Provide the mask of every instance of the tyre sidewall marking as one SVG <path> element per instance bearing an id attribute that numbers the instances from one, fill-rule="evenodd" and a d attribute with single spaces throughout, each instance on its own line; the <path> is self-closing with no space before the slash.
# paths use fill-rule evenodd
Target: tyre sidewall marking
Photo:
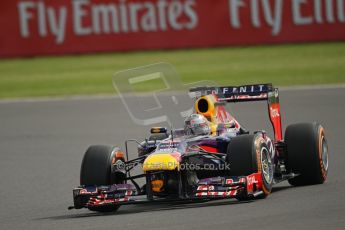
<path id="1" fill-rule="evenodd" d="M 321 171 L 321 175 L 324 181 L 327 177 L 327 172 L 325 168 L 323 163 L 323 159 L 322 155 L 323 149 L 322 143 L 325 138 L 324 130 L 322 126 L 320 126 L 320 128 L 318 130 L 318 150 L 319 162 Z"/>
<path id="2" fill-rule="evenodd" d="M 261 173 L 262 185 L 262 189 L 265 195 L 271 194 L 270 193 L 270 188 L 268 188 L 262 172 L 261 159 L 261 148 L 263 148 L 263 146 L 261 145 L 265 144 L 265 140 L 261 137 L 258 137 L 257 139 L 256 137 L 255 144 L 256 158 L 258 170 L 259 173 Z"/>

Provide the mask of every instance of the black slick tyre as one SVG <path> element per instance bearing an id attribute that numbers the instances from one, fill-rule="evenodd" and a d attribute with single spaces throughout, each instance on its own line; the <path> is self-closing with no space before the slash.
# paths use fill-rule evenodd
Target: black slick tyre
<path id="1" fill-rule="evenodd" d="M 80 175 L 80 184 L 88 186 L 89 185 L 94 185 L 99 186 L 106 185 L 110 185 L 114 183 L 116 179 L 112 175 L 111 171 L 112 165 L 112 161 L 118 148 L 111 146 L 97 145 L 93 145 L 88 148 L 84 155 L 81 166 Z M 112 212 L 116 211 L 119 207 L 117 204 L 116 206 L 90 207 L 89 206 L 89 210 L 93 211 L 104 212 Z"/>
<path id="2" fill-rule="evenodd" d="M 288 180 L 291 185 L 298 186 L 317 184 L 322 184 L 327 179 L 328 169 L 328 147 L 324 129 L 320 124 L 314 123 L 296 123 L 288 126 L 285 132 L 286 153 L 287 163 L 287 169 L 296 174 L 300 175 Z"/>
<path id="3" fill-rule="evenodd" d="M 270 194 L 271 192 L 273 180 L 273 167 L 269 150 L 265 141 L 260 135 L 251 135 L 245 134 L 234 138 L 231 140 L 228 146 L 226 160 L 230 167 L 229 175 L 234 176 L 247 176 L 251 174 L 261 172 L 263 185 L 262 190 L 263 193 L 261 197 L 263 198 Z"/>

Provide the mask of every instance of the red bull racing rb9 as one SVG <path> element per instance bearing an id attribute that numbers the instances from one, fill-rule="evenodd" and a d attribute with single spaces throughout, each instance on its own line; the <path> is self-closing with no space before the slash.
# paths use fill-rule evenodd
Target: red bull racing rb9
<path id="1" fill-rule="evenodd" d="M 324 129 L 319 123 L 300 123 L 289 125 L 286 129 L 283 137 L 278 89 L 269 84 L 257 84 L 253 85 L 222 87 L 200 87 L 189 89 L 195 98 L 194 105 L 194 111 L 184 122 L 184 127 L 180 129 L 168 130 L 163 127 L 151 127 L 151 136 L 143 141 L 133 140 L 125 140 L 125 152 L 116 146 L 93 145 L 88 148 L 83 158 L 80 173 L 80 185 L 73 190 L 73 197 L 74 205 L 68 209 L 77 209 L 86 208 L 92 211 L 105 212 L 114 212 L 122 205 L 158 202 L 189 201 L 206 201 L 218 199 L 236 199 L 241 201 L 267 197 L 271 193 L 272 187 L 280 182 L 287 180 L 292 186 L 298 186 L 324 183 L 327 177 L 328 167 L 328 148 Z M 269 119 L 273 127 L 274 137 L 269 137 L 265 131 L 261 130 L 251 132 L 244 129 L 241 125 L 226 109 L 226 103 L 243 102 L 248 101 L 267 101 Z M 128 145 L 133 144 L 138 145 L 137 158 L 129 160 Z M 141 167 L 141 173 L 133 175 L 134 167 Z M 139 186 L 139 181 L 144 179 L 145 183 Z"/>

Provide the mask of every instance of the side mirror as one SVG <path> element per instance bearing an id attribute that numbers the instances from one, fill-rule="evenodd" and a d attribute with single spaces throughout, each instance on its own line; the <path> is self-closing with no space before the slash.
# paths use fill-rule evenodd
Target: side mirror
<path id="1" fill-rule="evenodd" d="M 164 133 L 167 134 L 168 131 L 166 127 L 152 127 L 150 131 L 151 135 L 152 134 Z"/>

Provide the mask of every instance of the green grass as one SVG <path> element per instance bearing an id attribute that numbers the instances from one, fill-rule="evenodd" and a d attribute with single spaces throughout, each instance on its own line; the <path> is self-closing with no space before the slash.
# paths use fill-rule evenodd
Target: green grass
<path id="1" fill-rule="evenodd" d="M 173 65 L 185 83 L 203 80 L 211 80 L 221 84 L 234 85 L 267 82 L 280 86 L 345 83 L 345 42 L 329 43 L 285 45 L 227 48 L 197 49 L 170 51 L 158 51 L 127 53 L 100 54 L 76 56 L 44 57 L 36 58 L 0 60 L 0 98 L 70 95 L 110 94 L 115 92 L 112 86 L 112 76 L 117 71 L 150 64 L 160 62 L 167 62 Z M 142 85 L 137 87 L 139 91 L 147 90 L 147 85 Z M 150 89 L 155 88 L 155 83 L 151 82 Z M 157 81 L 157 86 L 161 87 L 161 82 Z"/>

